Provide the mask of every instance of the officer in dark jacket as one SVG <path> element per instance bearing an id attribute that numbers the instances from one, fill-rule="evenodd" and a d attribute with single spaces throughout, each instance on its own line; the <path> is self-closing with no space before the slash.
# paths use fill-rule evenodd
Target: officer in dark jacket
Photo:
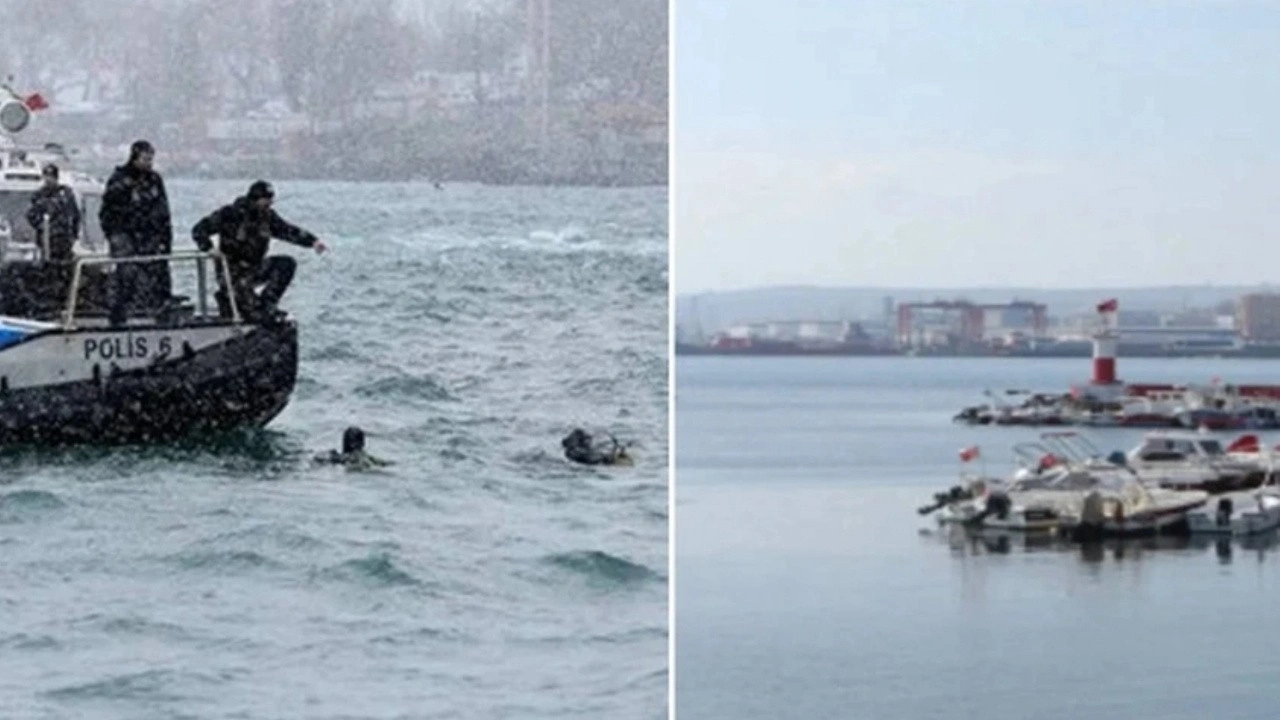
<path id="1" fill-rule="evenodd" d="M 132 144 L 127 163 L 116 168 L 108 180 L 102 199 L 99 219 L 113 257 L 169 254 L 172 249 L 172 222 L 163 178 L 151 168 L 155 152 L 153 146 L 144 139 Z M 150 263 L 122 263 L 113 271 L 111 320 L 113 324 L 122 324 L 126 315 L 126 306 L 145 309 L 157 309 L 171 301 L 171 279 L 167 260 Z"/>
<path id="2" fill-rule="evenodd" d="M 49 252 L 45 260 L 63 263 L 72 260 L 72 248 L 78 236 L 81 222 L 81 214 L 72 188 L 59 184 L 59 168 L 51 163 L 44 166 L 43 171 L 44 185 L 33 193 L 26 218 L 37 234 L 38 244 L 42 245 L 46 224 L 48 228 Z"/>
<path id="3" fill-rule="evenodd" d="M 192 229 L 193 240 L 203 252 L 213 248 L 211 236 L 219 236 L 219 249 L 226 259 L 233 283 L 237 307 L 247 318 L 260 320 L 271 319 L 276 315 L 276 306 L 290 284 L 296 269 L 296 262 L 289 256 L 267 256 L 271 238 L 276 238 L 323 253 L 328 247 L 313 234 L 282 219 L 271 207 L 275 193 L 268 182 L 260 180 L 250 186 L 248 193 L 200 220 Z M 220 289 L 216 295 L 221 313 L 230 316 L 227 289 L 219 273 Z M 266 285 L 259 295 L 253 291 L 257 285 Z"/>

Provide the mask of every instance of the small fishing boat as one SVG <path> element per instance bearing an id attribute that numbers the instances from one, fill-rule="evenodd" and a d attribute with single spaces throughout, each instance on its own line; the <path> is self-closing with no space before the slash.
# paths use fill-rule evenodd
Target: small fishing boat
<path id="1" fill-rule="evenodd" d="M 1209 493 L 1199 490 L 1176 490 L 1148 486 L 1133 469 L 1103 459 L 1092 444 L 1076 433 L 1042 433 L 1040 443 L 1020 443 L 1013 449 L 1020 466 L 1009 481 L 987 477 L 965 478 L 948 492 L 938 494 L 933 505 L 920 508 L 921 515 L 936 512 L 939 523 L 1032 532 L 1054 531 L 1081 538 L 1089 536 L 1134 536 L 1186 531 L 1186 513 L 1208 501 Z"/>

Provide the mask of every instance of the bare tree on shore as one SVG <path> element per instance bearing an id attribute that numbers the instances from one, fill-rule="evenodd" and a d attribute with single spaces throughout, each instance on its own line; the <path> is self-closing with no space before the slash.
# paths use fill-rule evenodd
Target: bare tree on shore
<path id="1" fill-rule="evenodd" d="M 571 116 L 590 102 L 665 108 L 667 100 L 667 2 L 661 0 L 435 0 L 421 12 L 408 12 L 406 0 L 95 0 L 0 0 L 0 76 L 14 75 L 19 86 L 74 101 L 102 101 L 115 107 L 133 135 L 177 127 L 203 138 L 202 122 L 220 118 L 241 118 L 274 102 L 311 119 L 314 136 L 343 127 L 337 147 L 350 149 L 353 142 L 376 142 L 358 133 L 377 134 L 383 144 L 403 145 L 400 156 L 439 157 L 442 152 L 465 156 L 517 153 L 538 131 L 537 113 L 548 93 L 556 114 Z M 412 79 L 419 98 L 435 77 L 472 78 L 470 110 L 445 115 L 438 104 L 403 101 L 403 112 L 353 125 L 354 110 L 377 95 L 402 93 Z M 526 71 L 523 103 L 492 88 Z M 573 122 L 573 132 L 589 132 L 595 116 L 585 112 Z"/>

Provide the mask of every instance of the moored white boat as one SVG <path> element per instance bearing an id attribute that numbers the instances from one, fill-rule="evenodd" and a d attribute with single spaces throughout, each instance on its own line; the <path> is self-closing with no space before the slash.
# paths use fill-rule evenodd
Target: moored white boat
<path id="1" fill-rule="evenodd" d="M 1210 503 L 1190 511 L 1187 515 L 1189 529 L 1192 533 L 1240 536 L 1260 534 L 1280 528 L 1280 491 L 1272 486 L 1252 490 L 1229 493 L 1217 496 Z"/>
<path id="2" fill-rule="evenodd" d="M 1209 434 L 1184 430 L 1151 432 L 1145 435 L 1140 443 L 1124 455 L 1124 462 L 1146 480 L 1166 488 L 1203 490 L 1215 494 L 1257 487 L 1267 481 L 1273 471 L 1274 462 L 1270 453 L 1255 453 L 1251 455 L 1230 452 L 1219 439 Z"/>
<path id="3" fill-rule="evenodd" d="M 1148 486 L 1132 469 L 1093 457 L 1085 449 L 1093 446 L 1075 433 L 1044 433 L 1041 443 L 1020 443 L 1014 450 L 1022 466 L 1008 482 L 987 478 L 971 478 L 948 493 L 938 494 L 936 506 L 921 509 L 921 513 L 937 511 L 938 522 L 1030 532 L 1051 530 L 1076 535 L 1121 536 L 1153 534 L 1176 531 L 1185 526 L 1187 512 L 1205 503 L 1209 493 L 1197 490 L 1175 490 Z"/>

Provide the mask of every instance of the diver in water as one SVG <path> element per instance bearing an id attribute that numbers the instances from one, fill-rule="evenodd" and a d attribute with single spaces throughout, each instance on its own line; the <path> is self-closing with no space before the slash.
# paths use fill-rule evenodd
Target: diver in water
<path id="1" fill-rule="evenodd" d="M 332 449 L 326 454 L 319 455 L 314 459 L 318 462 L 329 464 L 340 464 L 356 468 L 380 467 L 390 465 L 390 462 L 368 454 L 365 450 L 365 436 L 362 429 L 352 425 L 344 431 L 341 452 Z"/>
<path id="2" fill-rule="evenodd" d="M 610 435 L 612 445 L 607 451 L 596 447 L 592 436 L 580 428 L 575 428 L 562 440 L 565 456 L 569 461 L 589 465 L 632 465 L 632 460 L 625 447 Z"/>

